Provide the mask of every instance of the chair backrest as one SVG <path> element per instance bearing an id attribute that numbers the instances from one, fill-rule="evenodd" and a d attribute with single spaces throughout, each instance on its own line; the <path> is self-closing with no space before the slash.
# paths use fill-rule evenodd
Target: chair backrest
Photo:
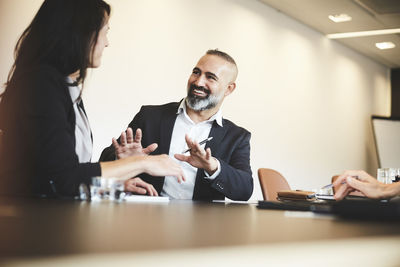
<path id="1" fill-rule="evenodd" d="M 283 190 L 290 190 L 290 187 L 288 183 L 284 177 L 278 172 L 272 169 L 265 168 L 261 168 L 259 169 L 258 170 L 258 175 L 263 195 L 264 200 L 271 201 L 275 201 L 277 198 L 277 192 Z"/>

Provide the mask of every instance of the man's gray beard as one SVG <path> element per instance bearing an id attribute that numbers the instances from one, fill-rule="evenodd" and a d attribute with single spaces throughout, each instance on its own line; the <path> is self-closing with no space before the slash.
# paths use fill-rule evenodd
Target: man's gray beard
<path id="1" fill-rule="evenodd" d="M 219 95 L 210 95 L 206 98 L 198 98 L 194 96 L 190 96 L 188 95 L 186 99 L 186 103 L 189 107 L 190 108 L 195 111 L 202 111 L 206 110 L 211 109 L 218 105 L 218 104 L 221 100 L 223 95 L 221 94 Z"/>

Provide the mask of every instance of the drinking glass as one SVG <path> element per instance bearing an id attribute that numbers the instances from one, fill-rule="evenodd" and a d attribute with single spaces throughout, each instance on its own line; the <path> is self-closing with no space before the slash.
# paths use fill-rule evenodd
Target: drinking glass
<path id="1" fill-rule="evenodd" d="M 122 192 L 124 191 L 124 181 L 116 178 L 93 177 L 92 180 L 90 187 L 91 200 L 94 201 L 98 201 L 107 199 L 112 200 L 119 200 Z"/>

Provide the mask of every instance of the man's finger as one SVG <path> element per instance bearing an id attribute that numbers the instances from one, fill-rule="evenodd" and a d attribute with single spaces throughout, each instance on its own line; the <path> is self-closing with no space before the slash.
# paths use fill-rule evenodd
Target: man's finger
<path id="1" fill-rule="evenodd" d="M 129 191 L 139 194 L 143 195 L 147 193 L 146 189 L 140 187 L 132 186 L 133 187 L 128 187 Z"/>
<path id="2" fill-rule="evenodd" d="M 126 137 L 126 133 L 124 132 L 122 132 L 120 138 L 120 142 L 122 146 L 125 146 L 127 143 Z"/>
<path id="3" fill-rule="evenodd" d="M 194 146 L 194 150 L 198 152 L 198 154 L 202 157 L 206 156 L 206 152 L 205 151 L 198 142 L 194 142 L 193 144 Z M 193 148 L 192 149 L 193 151 Z"/>
<path id="4" fill-rule="evenodd" d="M 144 149 L 143 150 L 144 153 L 149 154 L 157 149 L 158 145 L 159 144 L 154 143 L 150 145 Z"/>
<path id="5" fill-rule="evenodd" d="M 136 185 L 145 189 L 146 189 L 147 193 L 151 196 L 153 196 L 153 190 L 151 189 L 151 185 L 141 180 L 139 181 L 137 181 Z"/>
<path id="6" fill-rule="evenodd" d="M 116 151 L 117 149 L 118 151 L 119 145 L 116 139 L 114 138 L 112 138 L 112 144 Z"/>
<path id="7" fill-rule="evenodd" d="M 211 159 L 212 155 L 211 157 L 211 150 L 212 149 L 208 148 L 206 150 L 206 159 L 207 161 Z"/>
<path id="8" fill-rule="evenodd" d="M 129 144 L 133 142 L 133 132 L 132 128 L 128 127 L 126 131 L 127 139 L 127 143 Z"/>
<path id="9" fill-rule="evenodd" d="M 136 131 L 135 138 L 135 142 L 137 143 L 141 143 L 142 136 L 142 132 L 140 128 L 139 127 Z"/>
<path id="10" fill-rule="evenodd" d="M 152 188 L 153 194 L 154 196 L 158 196 L 158 192 L 157 191 L 154 187 L 154 186 L 151 185 L 151 190 Z"/>
<path id="11" fill-rule="evenodd" d="M 136 180 L 134 179 L 127 181 L 127 185 L 126 187 L 127 191 L 133 192 L 139 194 L 145 194 L 147 193 L 146 189 L 139 187 L 136 186 L 137 182 L 133 180 Z"/>
<path id="12" fill-rule="evenodd" d="M 188 148 L 192 149 L 194 145 L 192 140 L 189 138 L 188 134 L 185 134 L 185 140 L 188 146 Z"/>
<path id="13" fill-rule="evenodd" d="M 187 156 L 180 154 L 175 154 L 174 157 L 179 160 L 182 161 L 188 162 L 190 157 L 191 156 Z"/>

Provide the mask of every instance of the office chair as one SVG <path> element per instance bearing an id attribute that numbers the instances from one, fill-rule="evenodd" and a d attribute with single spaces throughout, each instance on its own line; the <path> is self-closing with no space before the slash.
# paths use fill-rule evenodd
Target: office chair
<path id="1" fill-rule="evenodd" d="M 277 198 L 277 192 L 279 191 L 286 190 L 290 190 L 290 187 L 288 183 L 284 177 L 278 172 L 272 169 L 265 168 L 261 168 L 259 169 L 258 170 L 258 174 L 259 180 L 261 187 L 264 200 L 269 201 L 275 201 Z"/>

